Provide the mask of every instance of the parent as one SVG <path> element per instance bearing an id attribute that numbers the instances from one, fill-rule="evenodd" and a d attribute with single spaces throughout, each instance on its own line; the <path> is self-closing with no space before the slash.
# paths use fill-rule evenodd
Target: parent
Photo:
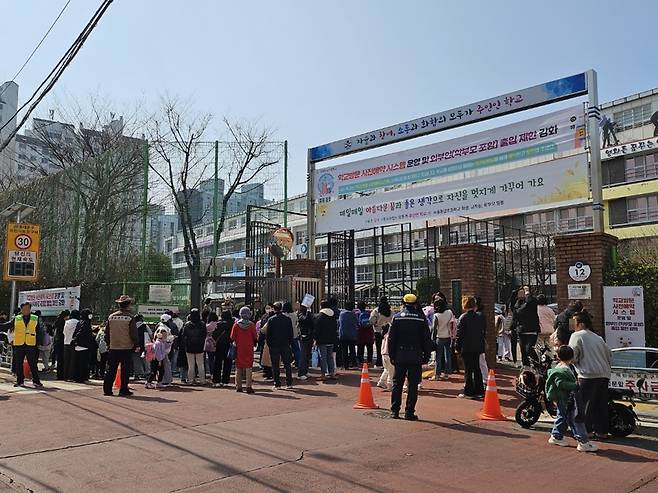
<path id="1" fill-rule="evenodd" d="M 280 373 L 280 363 L 282 360 L 286 373 L 286 384 L 288 389 L 293 389 L 292 367 L 291 366 L 293 357 L 292 350 L 292 346 L 294 342 L 293 335 L 293 329 L 291 319 L 282 313 L 282 304 L 278 302 L 273 304 L 274 310 L 274 314 L 267 320 L 266 337 L 267 345 L 269 348 L 272 366 L 274 382 L 273 390 L 278 390 L 281 388 Z"/>
<path id="2" fill-rule="evenodd" d="M 233 361 L 228 356 L 229 347 L 231 343 L 230 339 L 233 322 L 231 311 L 225 310 L 221 314 L 221 318 L 217 323 L 212 335 L 215 345 L 215 366 L 213 372 L 213 387 L 219 388 L 229 384 Z"/>
<path id="3" fill-rule="evenodd" d="M 375 337 L 376 355 L 375 367 L 382 367 L 383 365 L 382 349 L 383 333 L 383 328 L 390 325 L 392 321 L 392 313 L 390 304 L 388 302 L 387 297 L 384 296 L 380 298 L 379 305 L 370 313 L 370 324 L 373 328 Z"/>
<path id="4" fill-rule="evenodd" d="M 462 300 L 462 308 L 465 312 L 459 320 L 455 345 L 457 350 L 461 355 L 464 363 L 464 391 L 458 397 L 466 397 L 477 398 L 484 395 L 484 388 L 482 375 L 479 362 L 480 354 L 484 352 L 485 344 L 484 345 L 485 323 L 484 317 L 479 316 L 476 312 L 477 308 L 477 303 L 475 297 L 469 296 L 465 296 Z"/>
<path id="5" fill-rule="evenodd" d="M 537 307 L 538 307 L 537 299 L 532 294 L 528 286 L 525 286 L 517 291 L 517 299 L 514 311 L 515 319 L 515 324 L 518 335 L 521 348 L 522 364 L 525 366 L 530 366 L 530 356 L 537 357 L 534 348 L 540 332 L 540 325 Z"/>
<path id="6" fill-rule="evenodd" d="M 197 383 L 205 386 L 204 350 L 207 331 L 205 323 L 202 321 L 200 312 L 198 308 L 193 308 L 190 312 L 188 321 L 185 324 L 181 333 L 181 344 L 185 347 L 188 367 L 188 372 L 187 379 L 193 383 Z"/>
<path id="7" fill-rule="evenodd" d="M 92 330 L 91 321 L 93 317 L 92 311 L 87 308 L 80 311 L 80 319 L 73 335 L 71 344 L 74 350 L 73 361 L 73 370 L 72 377 L 75 382 L 80 383 L 86 383 L 89 379 L 89 374 L 90 352 L 95 346 L 95 342 Z"/>

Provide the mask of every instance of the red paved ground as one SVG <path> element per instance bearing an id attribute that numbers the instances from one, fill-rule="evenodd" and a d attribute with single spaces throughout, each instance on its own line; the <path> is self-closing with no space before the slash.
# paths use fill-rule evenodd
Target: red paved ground
<path id="1" fill-rule="evenodd" d="M 236 394 L 232 389 L 188 388 L 150 392 L 135 384 L 136 396 L 129 399 L 103 397 L 100 388 L 71 391 L 57 390 L 28 394 L 0 393 L 0 405 L 3 427 L 0 433 L 0 490 L 67 491 L 89 491 L 97 488 L 106 491 L 370 491 L 375 492 L 410 491 L 545 491 L 561 483 L 567 491 L 658 492 L 658 456 L 655 441 L 644 437 L 602 444 L 599 454 L 589 455 L 546 445 L 547 431 L 520 429 L 514 422 L 482 422 L 475 417 L 482 403 L 457 399 L 459 376 L 448 383 L 425 382 L 418 409 L 422 422 L 412 423 L 381 418 L 385 413 L 352 410 L 358 384 L 358 372 L 352 372 L 337 384 L 301 383 L 294 392 L 272 393 L 266 385 L 257 385 L 257 395 Z M 499 376 L 498 383 L 505 412 L 512 415 L 515 398 L 509 377 Z M 375 388 L 375 400 L 383 407 L 388 406 L 389 395 Z"/>

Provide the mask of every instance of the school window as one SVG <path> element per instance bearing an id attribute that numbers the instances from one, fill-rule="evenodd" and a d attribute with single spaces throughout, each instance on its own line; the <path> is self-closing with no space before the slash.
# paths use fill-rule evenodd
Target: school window
<path id="1" fill-rule="evenodd" d="M 637 181 L 658 176 L 657 170 L 658 160 L 658 153 L 656 154 L 652 154 L 632 157 L 625 160 L 626 181 Z"/>
<path id="2" fill-rule="evenodd" d="M 303 231 L 296 231 L 295 234 L 295 243 L 296 245 L 300 245 L 304 244 L 308 242 L 308 238 L 306 230 L 301 230 Z"/>
<path id="3" fill-rule="evenodd" d="M 627 199 L 627 223 L 638 223 L 654 221 L 658 220 L 658 195 L 648 195 L 650 196 L 636 197 Z"/>
<path id="4" fill-rule="evenodd" d="M 592 209 L 591 206 L 584 206 L 580 207 L 575 207 L 559 210 L 559 231 L 578 231 L 590 229 L 593 227 Z"/>
<path id="5" fill-rule="evenodd" d="M 413 279 L 418 279 L 422 277 L 426 277 L 428 275 L 427 262 L 424 260 L 414 260 L 412 266 L 412 275 Z"/>
<path id="6" fill-rule="evenodd" d="M 316 251 L 316 258 L 319 260 L 327 260 L 328 256 L 327 246 L 326 244 L 324 245 L 316 245 L 315 249 Z"/>
<path id="7" fill-rule="evenodd" d="M 401 251 L 402 247 L 402 242 L 400 234 L 393 234 L 387 235 L 384 239 L 384 248 L 385 252 Z"/>
<path id="8" fill-rule="evenodd" d="M 554 233 L 556 229 L 555 211 L 549 211 L 545 212 L 541 212 L 525 215 L 525 229 L 533 232 L 547 234 Z"/>
<path id="9" fill-rule="evenodd" d="M 403 278 L 403 266 L 401 262 L 394 262 L 386 265 L 386 280 L 399 280 Z"/>
<path id="10" fill-rule="evenodd" d="M 412 247 L 415 249 L 421 248 L 425 248 L 427 244 L 427 237 L 426 230 L 422 229 L 424 230 L 413 231 L 411 236 L 412 238 Z"/>
<path id="11" fill-rule="evenodd" d="M 373 271 L 372 266 L 368 265 L 361 265 L 356 267 L 356 283 L 372 282 L 373 278 Z"/>
<path id="12" fill-rule="evenodd" d="M 613 113 L 613 121 L 615 122 L 617 131 L 622 131 L 642 126 L 648 124 L 651 116 L 651 104 L 650 103 L 626 109 L 622 111 Z"/>
<path id="13" fill-rule="evenodd" d="M 362 238 L 356 240 L 356 255 L 361 256 L 372 255 L 374 252 L 373 238 Z"/>

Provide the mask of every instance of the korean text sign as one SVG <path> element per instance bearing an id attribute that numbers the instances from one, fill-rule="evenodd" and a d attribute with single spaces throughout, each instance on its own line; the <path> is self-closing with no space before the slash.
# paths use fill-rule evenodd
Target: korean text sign
<path id="1" fill-rule="evenodd" d="M 7 226 L 7 232 L 5 254 L 4 280 L 27 281 L 34 281 L 38 280 L 38 275 L 40 244 L 40 225 L 24 223 L 9 223 Z"/>
<path id="2" fill-rule="evenodd" d="M 367 196 L 316 204 L 316 225 L 318 233 L 349 230 L 357 230 L 406 222 L 421 221 L 442 217 L 469 216 L 476 214 L 486 214 L 523 208 L 527 210 L 541 207 L 581 203 L 588 199 L 589 192 L 587 170 L 587 158 L 585 153 L 565 158 L 512 170 L 480 176 L 465 182 L 461 180 L 423 187 L 409 188 L 387 193 L 378 193 Z"/>
<path id="3" fill-rule="evenodd" d="M 32 311 L 40 310 L 43 316 L 55 316 L 64 310 L 79 310 L 80 306 L 80 302 L 81 286 L 68 287 L 26 291 L 21 291 L 18 296 L 19 304 L 29 301 L 32 306 Z"/>
<path id="4" fill-rule="evenodd" d="M 319 146 L 310 149 L 309 157 L 311 161 L 319 161 L 416 137 L 503 115 L 585 94 L 587 93 L 586 74 L 580 73 L 495 97 L 394 125 Z"/>
<path id="5" fill-rule="evenodd" d="M 619 286 L 609 287 L 603 287 L 605 335 L 607 344 L 612 348 L 627 347 L 645 347 L 645 328 L 643 286 Z"/>
<path id="6" fill-rule="evenodd" d="M 501 127 L 446 141 L 326 168 L 316 169 L 314 176 L 315 197 L 321 201 L 343 195 L 389 187 L 421 180 L 439 178 L 466 172 L 482 170 L 500 165 L 572 150 L 582 147 L 585 135 L 584 112 L 582 105 L 562 110 Z"/>

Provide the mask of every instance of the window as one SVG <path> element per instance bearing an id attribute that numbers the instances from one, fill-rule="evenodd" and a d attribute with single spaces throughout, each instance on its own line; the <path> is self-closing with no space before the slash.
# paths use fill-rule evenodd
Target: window
<path id="1" fill-rule="evenodd" d="M 625 161 L 626 181 L 632 181 L 641 180 L 658 176 L 657 170 L 658 160 L 658 154 L 648 154 L 650 155 L 645 155 L 628 158 Z"/>
<path id="2" fill-rule="evenodd" d="M 398 280 L 402 279 L 403 275 L 403 266 L 401 262 L 395 262 L 386 265 L 386 280 Z"/>
<path id="3" fill-rule="evenodd" d="M 356 282 L 364 283 L 365 282 L 372 282 L 373 278 L 373 273 L 372 266 L 368 265 L 361 265 L 356 267 Z"/>
<path id="4" fill-rule="evenodd" d="M 306 230 L 301 230 L 303 231 L 296 231 L 295 236 L 295 243 L 296 245 L 300 245 L 304 244 L 308 242 L 308 238 Z"/>
<path id="5" fill-rule="evenodd" d="M 593 223 L 592 210 L 591 206 L 582 206 L 580 207 L 574 207 L 566 209 L 561 209 L 559 212 L 559 231 L 579 231 L 593 228 Z"/>
<path id="6" fill-rule="evenodd" d="M 323 245 L 316 245 L 315 250 L 316 248 L 316 259 L 321 260 L 327 260 L 328 256 L 327 244 Z"/>
<path id="7" fill-rule="evenodd" d="M 374 253 L 373 238 L 362 238 L 356 240 L 356 255 L 359 256 L 371 255 Z"/>
<path id="8" fill-rule="evenodd" d="M 650 196 L 636 197 L 627 199 L 627 223 L 638 223 L 658 220 L 658 195 L 648 195 Z"/>
<path id="9" fill-rule="evenodd" d="M 549 211 L 545 212 L 541 212 L 525 215 L 525 228 L 529 231 L 546 234 L 554 233 L 556 230 L 555 211 Z"/>
<path id="10" fill-rule="evenodd" d="M 402 246 L 401 238 L 400 234 L 393 234 L 391 235 L 387 235 L 384 239 L 384 248 L 385 252 L 400 251 Z"/>
<path id="11" fill-rule="evenodd" d="M 413 266 L 412 271 L 412 275 L 413 279 L 418 279 L 422 277 L 426 277 L 428 273 L 427 262 L 424 260 L 414 260 L 412 266 Z"/>
<path id="12" fill-rule="evenodd" d="M 213 236 L 213 226 L 210 226 L 206 228 L 206 233 L 205 231 L 206 236 Z"/>
<path id="13" fill-rule="evenodd" d="M 627 109 L 613 114 L 613 120 L 616 124 L 617 130 L 622 131 L 642 126 L 648 124 L 651 116 L 651 103 Z"/>
<path id="14" fill-rule="evenodd" d="M 426 230 L 421 230 L 417 231 L 412 231 L 412 245 L 414 249 L 425 248 L 427 244 L 427 239 Z"/>

